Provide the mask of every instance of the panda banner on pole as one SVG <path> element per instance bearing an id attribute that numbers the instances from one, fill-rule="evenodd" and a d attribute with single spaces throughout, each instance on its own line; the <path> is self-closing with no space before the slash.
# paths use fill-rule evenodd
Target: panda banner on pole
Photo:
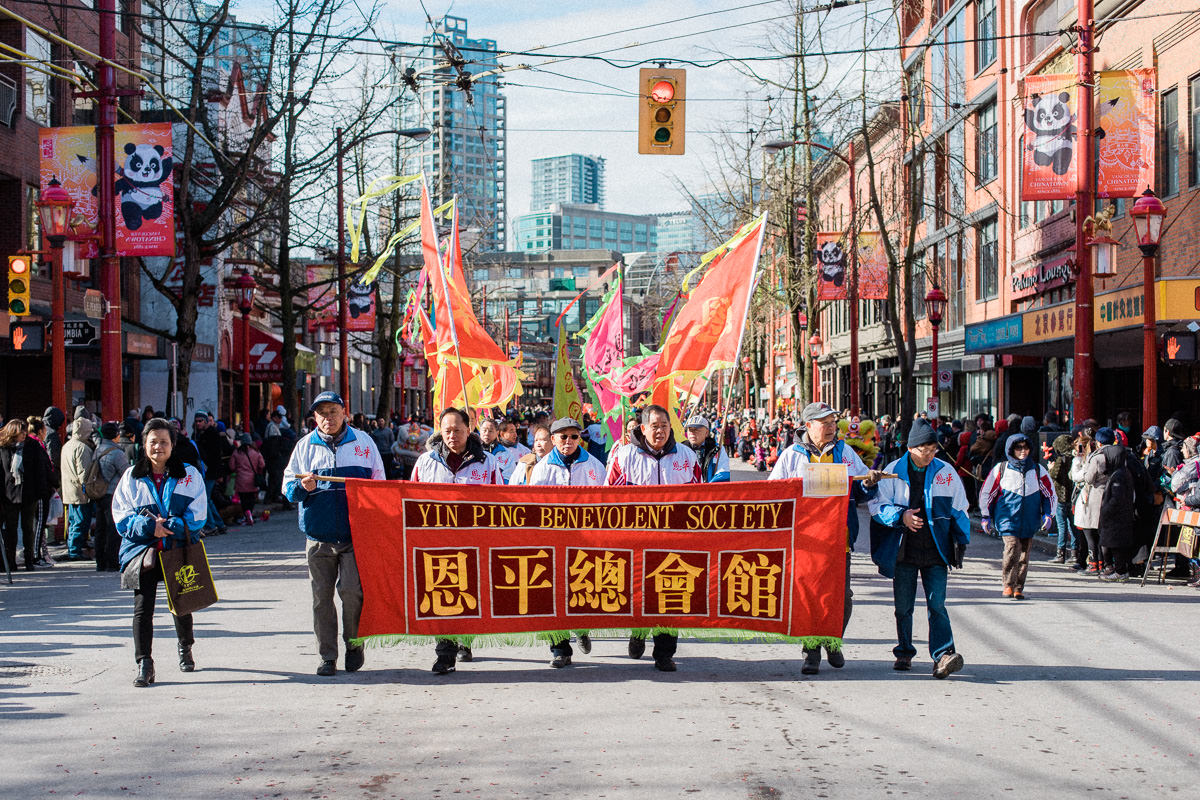
<path id="1" fill-rule="evenodd" d="M 117 254 L 121 256 L 175 256 L 175 248 L 172 139 L 171 123 L 149 123 L 114 126 L 114 162 L 117 166 L 117 174 L 111 178 L 115 181 L 115 226 Z"/>
<path id="2" fill-rule="evenodd" d="M 1072 74 L 1032 75 L 1024 79 L 1024 117 L 1022 159 L 1023 164 L 1021 200 L 1026 201 L 1068 199 L 1074 197 L 1077 186 L 1077 107 L 1076 76 Z"/>
<path id="3" fill-rule="evenodd" d="M 815 263 L 817 267 L 818 289 L 817 300 L 847 300 L 848 256 L 844 232 L 817 232 L 816 237 Z"/>

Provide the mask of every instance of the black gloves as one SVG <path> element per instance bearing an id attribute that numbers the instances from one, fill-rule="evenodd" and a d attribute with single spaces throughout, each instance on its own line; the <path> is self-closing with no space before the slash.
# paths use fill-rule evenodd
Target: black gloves
<path id="1" fill-rule="evenodd" d="M 951 562 L 951 566 L 958 569 L 962 569 L 966 545 L 962 543 L 955 542 L 954 547 L 954 553 Z"/>

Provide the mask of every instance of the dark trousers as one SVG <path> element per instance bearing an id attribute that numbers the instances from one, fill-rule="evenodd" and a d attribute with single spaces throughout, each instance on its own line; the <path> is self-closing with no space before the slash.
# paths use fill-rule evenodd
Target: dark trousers
<path id="1" fill-rule="evenodd" d="M 1099 533 L 1098 529 L 1080 529 L 1084 536 L 1087 545 L 1088 559 L 1095 562 L 1100 562 L 1102 558 Z"/>
<path id="2" fill-rule="evenodd" d="M 669 633 L 662 633 L 654 635 L 653 640 L 652 657 L 655 661 L 667 658 L 671 658 L 676 654 L 678 638 L 677 634 Z M 644 638 L 642 637 L 630 637 L 633 638 Z"/>
<path id="3" fill-rule="evenodd" d="M 109 570 L 114 571 L 118 568 L 118 553 L 120 545 L 120 537 L 116 529 L 112 516 L 113 495 L 109 494 L 95 501 L 96 509 L 95 554 L 96 566 L 97 571 Z"/>
<path id="4" fill-rule="evenodd" d="M 155 566 L 151 569 L 145 569 L 141 572 L 139 588 L 134 591 L 133 631 L 135 654 L 135 659 L 139 664 L 143 659 L 152 658 L 153 620 L 158 585 L 162 579 L 161 565 L 156 558 Z M 192 615 L 173 616 L 177 639 L 180 645 L 190 647 L 194 644 Z"/>
<path id="5" fill-rule="evenodd" d="M 954 641 L 949 617 L 945 605 L 948 569 L 945 565 L 917 566 L 912 564 L 898 563 L 895 568 L 893 587 L 898 644 L 893 650 L 894 656 L 912 658 L 917 652 L 912 641 L 912 631 L 917 579 L 919 575 L 925 593 L 929 630 L 929 650 L 935 663 L 945 652 L 954 652 Z"/>
<path id="6" fill-rule="evenodd" d="M 455 662 L 459 644 L 453 640 L 440 638 L 436 640 L 435 650 L 436 656 L 438 661 L 447 662 Z"/>
<path id="7" fill-rule="evenodd" d="M 35 530 L 38 517 L 38 502 L 36 499 L 25 503 L 15 504 L 4 501 L 2 510 L 3 544 L 10 569 L 16 569 L 15 559 L 19 530 L 23 548 L 26 568 L 31 569 L 36 558 L 35 547 Z"/>
<path id="8" fill-rule="evenodd" d="M 1103 547 L 1102 550 L 1104 563 L 1112 567 L 1115 572 L 1119 574 L 1128 574 L 1129 570 L 1129 552 L 1127 548 Z"/>
<path id="9" fill-rule="evenodd" d="M 359 622 L 363 603 L 363 593 L 352 543 L 330 543 L 308 540 L 306 544 L 306 558 L 309 571 L 313 602 L 313 621 L 320 659 L 334 661 L 338 655 L 338 617 L 333 598 L 336 589 L 342 605 L 342 638 L 347 650 L 351 649 L 350 640 L 357 638 Z"/>

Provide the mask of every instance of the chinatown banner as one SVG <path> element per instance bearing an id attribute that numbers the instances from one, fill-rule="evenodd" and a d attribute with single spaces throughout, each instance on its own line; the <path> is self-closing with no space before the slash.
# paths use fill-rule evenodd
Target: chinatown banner
<path id="1" fill-rule="evenodd" d="M 1072 74 L 1032 75 L 1024 79 L 1024 115 L 1022 157 L 1023 164 L 1021 197 L 1022 201 L 1069 199 L 1075 196 L 1077 176 L 1077 107 L 1076 76 Z"/>
<path id="2" fill-rule="evenodd" d="M 847 300 L 847 288 L 849 271 L 848 256 L 844 232 L 817 232 L 816 237 L 815 263 L 817 268 L 818 287 L 817 300 Z"/>
<path id="3" fill-rule="evenodd" d="M 863 232 L 858 234 L 857 281 L 857 294 L 860 299 L 871 300 L 886 300 L 888 296 L 888 266 L 887 255 L 882 243 L 882 238 L 879 232 Z"/>
<path id="4" fill-rule="evenodd" d="M 107 179 L 114 181 L 114 206 L 112 210 L 117 254 L 121 256 L 175 256 L 172 138 L 171 123 L 114 125 L 114 174 Z M 72 237 L 84 242 L 79 251 L 80 258 L 94 258 L 100 254 L 94 236 L 98 229 L 97 168 L 94 126 L 39 128 L 40 168 L 40 188 L 44 191 L 52 178 L 56 178 L 72 198 Z"/>
<path id="5" fill-rule="evenodd" d="M 1104 137 L 1098 139 L 1096 193 L 1099 198 L 1135 197 L 1143 189 L 1155 185 L 1155 138 L 1156 105 L 1155 72 L 1152 68 L 1124 71 L 1104 71 L 1098 73 L 1097 110 L 1097 127 L 1104 131 Z"/>
<path id="6" fill-rule="evenodd" d="M 802 480 L 644 487 L 513 487 L 349 480 L 347 486 L 350 521 L 364 597 L 357 642 L 380 645 L 442 637 L 475 644 L 525 644 L 566 639 L 572 630 L 602 631 L 615 636 L 680 628 L 681 635 L 715 639 L 758 639 L 840 647 L 844 591 L 846 480 L 844 469 L 814 497 L 802 497 Z"/>

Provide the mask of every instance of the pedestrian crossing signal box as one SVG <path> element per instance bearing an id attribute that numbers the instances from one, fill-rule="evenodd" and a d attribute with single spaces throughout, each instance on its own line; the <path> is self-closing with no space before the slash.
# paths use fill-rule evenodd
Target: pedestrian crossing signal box
<path id="1" fill-rule="evenodd" d="M 1197 358 L 1197 345 L 1195 333 L 1168 333 L 1162 335 L 1162 342 L 1161 353 L 1166 362 L 1195 362 Z"/>
<path id="2" fill-rule="evenodd" d="M 31 257 L 23 255 L 8 256 L 8 269 L 7 298 L 8 314 L 15 316 L 26 316 L 30 314 L 30 293 Z"/>
<path id="3" fill-rule="evenodd" d="M 638 141 L 640 154 L 665 155 L 683 155 L 685 151 L 685 115 L 686 71 L 682 69 L 642 68 L 640 72 Z"/>
<path id="4" fill-rule="evenodd" d="M 45 328 L 43 322 L 18 322 L 12 324 L 10 330 L 11 350 L 16 353 L 43 353 L 45 346 Z"/>

